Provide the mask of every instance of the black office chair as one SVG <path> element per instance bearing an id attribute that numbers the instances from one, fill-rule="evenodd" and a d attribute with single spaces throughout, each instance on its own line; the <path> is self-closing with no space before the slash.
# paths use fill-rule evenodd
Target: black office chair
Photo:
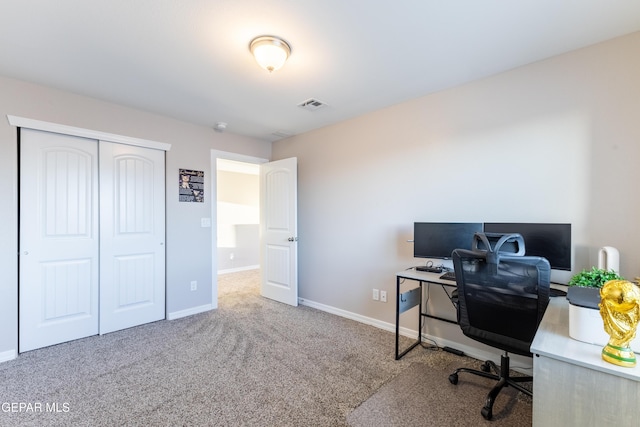
<path id="1" fill-rule="evenodd" d="M 530 346 L 549 301 L 550 269 L 549 263 L 545 258 L 519 255 L 514 253 L 500 252 L 501 245 L 513 237 L 506 236 L 493 245 L 484 235 L 473 237 L 484 241 L 485 250 L 471 250 L 455 249 L 452 254 L 457 286 L 457 312 L 458 322 L 464 334 L 475 340 L 504 351 L 500 366 L 489 360 L 482 365 L 481 371 L 467 368 L 459 368 L 449 376 L 449 381 L 454 385 L 458 383 L 458 373 L 467 372 L 499 381 L 488 394 L 480 413 L 486 419 L 491 420 L 494 401 L 502 388 L 510 386 L 532 397 L 532 392 L 518 383 L 534 380 L 532 377 L 510 376 L 509 353 L 517 354 L 531 357 Z"/>

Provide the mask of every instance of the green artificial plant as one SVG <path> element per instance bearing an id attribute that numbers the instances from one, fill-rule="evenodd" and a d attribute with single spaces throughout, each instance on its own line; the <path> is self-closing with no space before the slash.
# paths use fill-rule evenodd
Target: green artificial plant
<path id="1" fill-rule="evenodd" d="M 585 270 L 573 276 L 567 286 L 573 286 L 597 288 L 601 288 L 608 280 L 625 280 L 625 279 L 612 270 L 607 270 L 595 267 L 590 270 Z"/>

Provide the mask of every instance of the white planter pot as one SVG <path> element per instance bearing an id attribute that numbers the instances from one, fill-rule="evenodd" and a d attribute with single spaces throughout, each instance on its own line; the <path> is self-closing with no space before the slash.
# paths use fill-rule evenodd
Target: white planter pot
<path id="1" fill-rule="evenodd" d="M 569 334 L 571 338 L 579 341 L 604 347 L 609 342 L 609 336 L 604 329 L 602 318 L 598 309 L 577 306 L 569 303 Z M 640 339 L 638 336 L 631 342 L 630 346 L 634 352 L 640 354 Z"/>

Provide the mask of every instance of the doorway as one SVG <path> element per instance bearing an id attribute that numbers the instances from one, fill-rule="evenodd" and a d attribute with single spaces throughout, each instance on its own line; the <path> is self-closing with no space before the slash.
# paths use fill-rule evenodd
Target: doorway
<path id="1" fill-rule="evenodd" d="M 218 223 L 217 182 L 218 159 L 231 160 L 242 163 L 260 164 L 259 187 L 259 242 L 261 295 L 294 306 L 298 306 L 297 251 L 297 161 L 295 157 L 267 163 L 268 160 L 212 150 L 211 158 L 212 180 L 212 199 L 217 201 L 212 207 L 212 217 L 216 226 L 212 230 L 212 254 L 212 273 L 213 278 L 212 289 L 212 308 L 218 308 L 218 242 L 219 238 L 217 228 Z"/>
<path id="2" fill-rule="evenodd" d="M 217 163 L 217 254 L 218 274 L 225 274 L 247 270 L 258 269 L 260 265 L 260 187 L 259 176 L 260 168 L 258 164 L 218 158 Z"/>
<path id="3" fill-rule="evenodd" d="M 229 221 L 225 218 L 219 218 L 218 187 L 218 168 L 225 175 L 221 180 L 226 188 L 220 192 L 235 191 L 228 183 L 224 184 L 230 178 L 230 174 L 237 173 L 248 188 L 253 188 L 252 181 L 259 183 L 259 166 L 268 162 L 268 159 L 215 150 L 211 150 L 211 168 L 212 172 L 211 185 L 212 191 L 211 200 L 215 201 L 212 205 L 212 246 L 213 307 L 217 309 L 218 289 L 218 273 L 224 274 L 249 268 L 259 269 L 259 239 L 255 247 L 248 243 L 252 240 L 255 235 L 254 229 L 259 230 L 259 206 L 255 211 L 248 207 L 242 207 L 243 203 L 238 203 L 237 211 L 242 212 L 243 220 L 237 218 Z M 239 253 L 233 246 L 233 235 L 237 244 L 239 234 L 244 247 Z M 258 218 L 255 224 L 239 224 L 241 222 L 249 222 L 249 217 L 253 223 L 254 214 L 258 211 Z M 231 200 L 223 203 L 235 203 L 236 197 L 222 197 Z M 234 216 L 231 209 L 229 212 L 220 215 Z M 253 261 L 253 253 L 258 254 L 257 262 Z M 255 170 L 258 174 L 251 178 Z M 244 202 L 250 205 L 254 202 Z M 221 160 L 221 167 L 217 166 Z M 245 198 L 252 199 L 252 195 Z M 240 227 L 232 227 L 234 225 L 240 225 Z M 234 221 L 238 224 L 230 224 Z M 259 188 L 257 199 L 259 199 Z M 229 230 L 236 228 L 233 232 Z M 221 227 L 217 226 L 222 222 Z M 226 171 L 231 168 L 231 172 Z M 233 164 L 233 168 L 229 165 Z"/>

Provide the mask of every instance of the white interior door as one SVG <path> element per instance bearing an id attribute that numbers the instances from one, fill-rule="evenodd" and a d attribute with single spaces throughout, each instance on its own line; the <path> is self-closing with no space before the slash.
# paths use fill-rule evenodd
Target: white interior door
<path id="1" fill-rule="evenodd" d="M 164 151 L 100 141 L 100 266 L 100 334 L 106 333 L 158 320 L 165 319 L 165 206 Z"/>
<path id="2" fill-rule="evenodd" d="M 297 248 L 297 157 L 261 164 L 260 185 L 261 205 L 260 209 L 261 221 L 261 290 L 262 296 L 295 306 L 298 305 Z"/>
<path id="3" fill-rule="evenodd" d="M 20 243 L 19 270 L 20 279 L 19 302 L 19 352 L 98 334 L 98 251 L 99 247 L 98 224 L 98 147 L 96 140 L 26 129 L 22 129 L 20 147 Z"/>

